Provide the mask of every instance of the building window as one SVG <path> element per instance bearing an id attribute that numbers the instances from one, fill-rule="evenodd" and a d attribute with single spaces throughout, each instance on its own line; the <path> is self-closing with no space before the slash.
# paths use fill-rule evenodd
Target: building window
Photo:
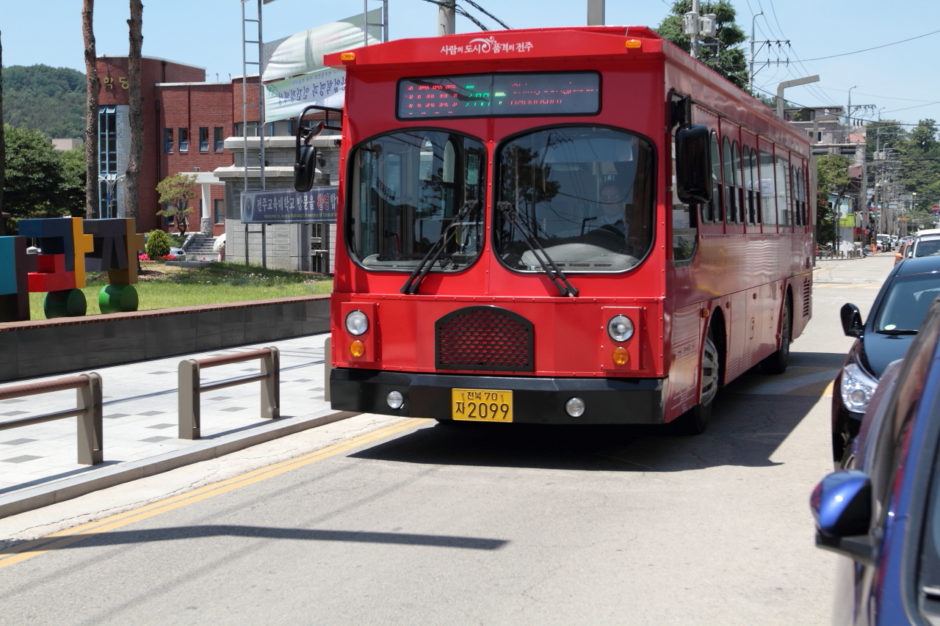
<path id="1" fill-rule="evenodd" d="M 173 128 L 164 128 L 164 147 L 165 153 L 173 153 Z"/>
<path id="2" fill-rule="evenodd" d="M 223 151 L 224 144 L 223 131 L 223 127 L 214 127 L 214 151 L 219 152 Z"/>
<path id="3" fill-rule="evenodd" d="M 189 145 L 188 144 L 188 128 L 179 128 L 179 152 L 188 152 Z"/>
<path id="4" fill-rule="evenodd" d="M 98 216 L 102 218 L 117 217 L 117 199 L 116 195 L 117 171 L 117 110 L 115 106 L 103 106 L 99 108 L 98 121 L 98 153 L 99 157 L 98 168 L 99 197 L 98 204 Z"/>
<path id="5" fill-rule="evenodd" d="M 199 127 L 199 151 L 203 153 L 209 151 L 209 131 L 208 127 Z"/>
<path id="6" fill-rule="evenodd" d="M 225 214 L 224 199 L 214 199 L 213 202 L 214 224 L 224 224 L 225 220 Z"/>

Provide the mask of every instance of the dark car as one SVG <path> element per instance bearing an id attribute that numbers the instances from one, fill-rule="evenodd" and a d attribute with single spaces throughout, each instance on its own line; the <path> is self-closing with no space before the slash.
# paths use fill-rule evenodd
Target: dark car
<path id="1" fill-rule="evenodd" d="M 878 385 L 878 381 L 888 364 L 904 355 L 922 323 L 930 305 L 940 293 L 940 257 L 908 258 L 897 264 L 889 274 L 876 297 L 867 321 L 863 323 L 858 307 L 850 303 L 844 304 L 840 312 L 842 325 L 845 335 L 857 337 L 834 383 L 832 413 L 832 452 L 835 463 L 840 462 L 857 434 L 862 417 Z"/>
<path id="2" fill-rule="evenodd" d="M 940 624 L 940 418 L 940 303 L 932 305 L 923 327 L 903 359 L 890 364 L 865 415 L 846 468 L 827 475 L 816 487 L 811 496 L 811 506 L 816 522 L 816 545 L 849 558 L 840 560 L 836 581 L 834 623 L 859 625 Z"/>

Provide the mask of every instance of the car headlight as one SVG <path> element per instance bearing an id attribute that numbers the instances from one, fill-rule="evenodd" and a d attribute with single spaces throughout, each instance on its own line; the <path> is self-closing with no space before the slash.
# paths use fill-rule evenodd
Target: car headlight
<path id="1" fill-rule="evenodd" d="M 359 310 L 353 310 L 345 317 L 345 326 L 347 331 L 354 336 L 359 336 L 365 333 L 369 326 L 369 322 L 365 313 Z"/>
<path id="2" fill-rule="evenodd" d="M 622 342 L 626 341 L 632 337 L 634 333 L 634 325 L 631 319 L 624 315 L 617 315 L 610 319 L 607 325 L 607 331 L 611 339 L 617 342 Z"/>
<path id="3" fill-rule="evenodd" d="M 843 368 L 840 392 L 843 403 L 848 410 L 859 413 L 865 412 L 878 384 L 878 380 L 870 376 L 857 363 L 849 363 Z"/>

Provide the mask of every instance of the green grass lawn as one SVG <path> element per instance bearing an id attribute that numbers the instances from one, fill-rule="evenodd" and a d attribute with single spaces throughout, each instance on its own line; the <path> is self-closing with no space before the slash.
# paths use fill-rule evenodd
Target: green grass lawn
<path id="1" fill-rule="evenodd" d="M 305 273 L 266 269 L 256 266 L 248 266 L 232 263 L 217 263 L 191 268 L 171 266 L 161 263 L 142 263 L 139 281 L 135 285 L 139 301 L 139 310 L 151 310 L 182 306 L 190 306 L 258 300 L 331 293 L 333 280 L 321 276 Z M 107 276 L 95 273 L 88 275 L 87 285 L 83 290 L 87 303 L 87 315 L 99 315 L 98 293 L 107 283 Z M 45 319 L 43 308 L 44 293 L 30 293 L 31 319 Z"/>

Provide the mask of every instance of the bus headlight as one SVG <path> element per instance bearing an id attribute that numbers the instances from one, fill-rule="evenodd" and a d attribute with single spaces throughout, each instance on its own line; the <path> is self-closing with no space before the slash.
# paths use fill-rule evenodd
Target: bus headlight
<path id="1" fill-rule="evenodd" d="M 345 319 L 345 329 L 351 334 L 355 336 L 359 336 L 363 334 L 368 330 L 369 324 L 367 316 L 361 310 L 354 310 L 347 315 Z"/>
<path id="2" fill-rule="evenodd" d="M 878 381 L 870 376 L 856 363 L 849 363 L 843 369 L 840 388 L 841 398 L 847 410 L 859 413 L 864 413 L 868 407 L 870 401 L 878 385 Z"/>
<path id="3" fill-rule="evenodd" d="M 634 333 L 634 325 L 631 319 L 624 315 L 617 315 L 610 319 L 607 325 L 607 332 L 611 339 L 617 342 L 622 342 L 626 341 L 632 337 Z"/>

